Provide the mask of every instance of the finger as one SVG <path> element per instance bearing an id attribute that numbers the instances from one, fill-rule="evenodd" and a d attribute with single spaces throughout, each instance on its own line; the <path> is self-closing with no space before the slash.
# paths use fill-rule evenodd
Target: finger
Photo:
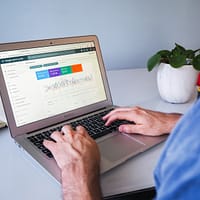
<path id="1" fill-rule="evenodd" d="M 107 120 L 107 118 L 108 118 L 112 115 L 113 115 L 118 112 L 129 111 L 132 109 L 128 107 L 122 107 L 124 108 L 120 107 L 122 108 L 117 108 L 113 110 L 107 114 L 103 117 L 103 120 Z"/>
<path id="2" fill-rule="evenodd" d="M 133 121 L 132 117 L 131 112 L 127 111 L 120 111 L 116 112 L 113 116 L 112 114 L 107 120 L 105 124 L 107 126 L 109 126 L 113 121 L 120 120 L 126 120 Z"/>
<path id="3" fill-rule="evenodd" d="M 78 141 L 78 140 L 86 144 L 89 144 L 94 142 L 94 140 L 89 134 L 85 128 L 81 126 L 77 126 L 76 130 L 78 134 L 75 134 L 76 141 Z"/>
<path id="4" fill-rule="evenodd" d="M 88 133 L 86 129 L 82 126 L 77 126 L 76 129 L 77 133 L 78 133 L 83 136 L 86 137 L 88 136 Z"/>
<path id="5" fill-rule="evenodd" d="M 65 134 L 72 132 L 74 132 L 73 128 L 69 125 L 66 125 L 62 127 L 61 131 Z"/>
<path id="6" fill-rule="evenodd" d="M 72 128 L 72 127 L 68 125 L 64 125 L 66 126 L 63 126 L 61 130 L 64 134 L 64 137 L 63 137 L 67 142 L 72 143 L 73 141 L 74 132 L 75 132 Z"/>
<path id="7" fill-rule="evenodd" d="M 125 133 L 137 133 L 142 134 L 143 133 L 144 135 L 144 129 L 143 131 L 142 125 L 137 125 L 123 124 L 125 125 L 120 125 L 119 127 L 119 131 Z"/>
<path id="8" fill-rule="evenodd" d="M 48 149 L 49 149 L 51 152 L 53 148 L 54 150 L 56 143 L 52 141 L 50 141 L 45 139 L 43 142 L 43 145 Z"/>
<path id="9" fill-rule="evenodd" d="M 50 137 L 57 142 L 62 142 L 63 140 L 61 132 L 56 131 L 52 133 Z"/>

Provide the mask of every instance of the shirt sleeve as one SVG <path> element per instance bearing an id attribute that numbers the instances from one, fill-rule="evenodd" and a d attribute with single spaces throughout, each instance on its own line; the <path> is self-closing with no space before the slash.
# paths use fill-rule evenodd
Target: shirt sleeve
<path id="1" fill-rule="evenodd" d="M 176 199 L 174 200 L 185 199 L 189 200 L 192 199 L 200 199 L 200 135 L 200 101 L 194 105 L 186 115 L 179 121 L 177 125 L 173 131 L 170 135 L 162 153 L 160 159 L 154 172 L 156 190 L 157 192 L 156 200 L 169 200 Z"/>

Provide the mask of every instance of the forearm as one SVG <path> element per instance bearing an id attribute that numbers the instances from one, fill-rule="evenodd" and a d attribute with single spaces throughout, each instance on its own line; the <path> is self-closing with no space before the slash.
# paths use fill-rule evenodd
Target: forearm
<path id="1" fill-rule="evenodd" d="M 99 172 L 92 173 L 88 181 L 88 176 L 84 177 L 81 177 L 81 174 L 76 176 L 76 173 L 69 173 L 70 168 L 62 171 L 62 183 L 63 199 L 66 200 L 100 200 L 101 198 L 100 178 Z M 71 177 L 68 175 L 71 174 Z"/>

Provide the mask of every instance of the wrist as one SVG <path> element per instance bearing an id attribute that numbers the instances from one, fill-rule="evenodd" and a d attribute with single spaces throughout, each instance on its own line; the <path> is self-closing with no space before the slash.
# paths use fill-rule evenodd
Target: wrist
<path id="1" fill-rule="evenodd" d="M 183 114 L 177 113 L 170 113 L 168 114 L 167 115 L 167 119 L 166 120 L 168 127 L 169 128 L 167 128 L 169 133 L 172 131 L 178 121 L 182 115 Z"/>

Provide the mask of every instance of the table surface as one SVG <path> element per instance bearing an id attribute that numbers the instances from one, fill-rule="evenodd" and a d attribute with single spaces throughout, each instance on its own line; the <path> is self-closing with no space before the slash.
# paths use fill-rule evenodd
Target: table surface
<path id="1" fill-rule="evenodd" d="M 44 169 L 22 149 L 20 149 L 10 136 L 9 130 L 6 128 L 0 130 L 0 156 L 2 159 L 0 167 L 0 199 L 7 200 L 13 199 L 20 200 L 42 200 L 46 199 L 51 200 L 57 200 L 62 199 L 62 194 L 60 184 Z M 155 110 L 167 112 L 186 112 L 195 100 L 195 95 L 187 104 L 171 104 L 163 101 L 159 96 L 156 84 L 156 69 L 152 72 L 147 72 L 146 69 L 129 69 L 125 70 L 113 70 L 107 72 L 109 82 L 114 105 L 123 106 L 132 106 L 136 105 Z M 139 190 L 155 186 L 154 185 L 153 176 L 153 171 L 163 147 L 164 143 L 162 143 L 135 157 L 130 159 L 126 162 L 101 176 L 101 181 L 103 196 L 107 196 Z M 5 117 L 1 101 L 0 102 L 0 119 L 5 120 Z"/>

